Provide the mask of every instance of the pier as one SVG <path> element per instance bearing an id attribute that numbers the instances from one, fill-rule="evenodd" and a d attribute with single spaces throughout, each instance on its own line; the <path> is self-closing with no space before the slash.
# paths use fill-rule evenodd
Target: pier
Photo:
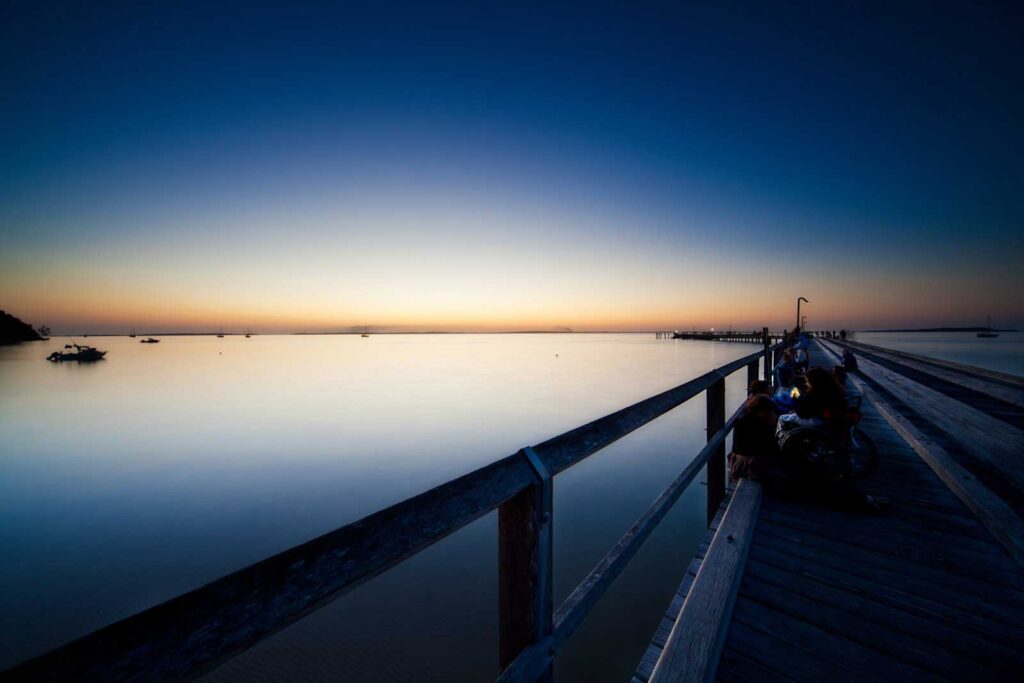
<path id="1" fill-rule="evenodd" d="M 492 511 L 498 512 L 499 639 L 495 646 L 495 675 L 502 681 L 551 681 L 558 653 L 685 490 L 696 482 L 706 483 L 708 532 L 688 568 L 680 568 L 681 583 L 637 668 L 633 683 L 654 681 L 956 679 L 1016 680 L 1024 667 L 1024 533 L 1020 519 L 1024 475 L 1019 464 L 1024 380 L 852 343 L 862 369 L 851 381 L 864 398 L 862 427 L 879 446 L 880 466 L 862 485 L 866 491 L 892 497 L 893 507 L 882 516 L 842 512 L 814 504 L 766 497 L 756 481 L 726 482 L 726 440 L 740 411 L 725 402 L 725 378 L 768 379 L 784 345 L 762 329 L 756 351 L 638 403 L 492 462 L 488 465 L 99 630 L 2 673 L 7 680 L 138 680 L 191 677 L 209 670 Z M 705 403 L 707 442 L 560 606 L 552 601 L 553 479 L 563 471 L 695 397 Z M 835 366 L 842 343 L 821 332 L 812 344 L 811 364 Z"/>
<path id="2" fill-rule="evenodd" d="M 1017 379 L 941 362 L 935 363 L 945 378 L 927 372 L 921 358 L 904 358 L 903 374 L 895 370 L 894 354 L 872 349 L 879 361 L 868 358 L 864 345 L 857 345 L 862 373 L 851 380 L 864 397 L 862 426 L 880 449 L 880 465 L 862 488 L 893 498 L 892 508 L 883 515 L 843 512 L 812 504 L 764 497 L 758 484 L 742 479 L 723 503 L 636 671 L 633 683 L 710 680 L 807 681 L 859 680 L 1017 680 L 1024 667 L 1024 532 L 1016 490 L 1020 451 L 1014 441 L 982 457 L 995 438 L 978 445 L 979 428 L 1001 421 L 999 437 L 1021 438 L 1008 413 L 1023 388 Z M 811 363 L 828 367 L 838 362 L 838 343 L 817 341 L 811 353 Z M 965 383 L 982 395 L 1002 394 L 982 410 L 965 402 Z M 958 403 L 935 406 L 933 392 Z"/>
<path id="3" fill-rule="evenodd" d="M 786 331 L 779 331 L 773 332 L 765 328 L 761 330 L 747 331 L 735 331 L 731 330 L 725 331 L 706 330 L 696 331 L 663 331 L 655 332 L 655 339 L 695 340 L 752 343 L 761 343 L 766 336 L 773 343 L 782 342 L 786 337 Z M 832 338 L 837 336 L 836 331 L 806 331 L 805 334 L 811 337 Z"/>

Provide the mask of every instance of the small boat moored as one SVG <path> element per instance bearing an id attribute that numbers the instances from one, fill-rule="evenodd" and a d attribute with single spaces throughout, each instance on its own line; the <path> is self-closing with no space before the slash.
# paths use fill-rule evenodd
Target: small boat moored
<path id="1" fill-rule="evenodd" d="M 66 344 L 64 347 L 65 351 L 55 351 L 46 359 L 53 362 L 73 361 L 84 362 L 91 362 L 103 359 L 107 351 L 100 351 L 93 347 L 74 344 Z M 70 349 L 75 349 L 72 351 L 67 351 Z"/>
<path id="2" fill-rule="evenodd" d="M 160 340 L 155 338 L 149 337 L 149 338 L 141 340 L 140 339 L 140 343 L 147 344 L 153 344 L 161 342 L 160 341 Z"/>
<path id="3" fill-rule="evenodd" d="M 987 329 L 982 331 L 977 332 L 976 336 L 979 338 L 995 338 L 999 336 L 998 332 L 992 326 L 991 318 L 990 315 L 987 319 Z"/>

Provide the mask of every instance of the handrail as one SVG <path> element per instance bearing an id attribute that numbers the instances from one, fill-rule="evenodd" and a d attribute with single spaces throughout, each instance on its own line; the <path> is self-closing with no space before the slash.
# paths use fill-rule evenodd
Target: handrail
<path id="1" fill-rule="evenodd" d="M 520 451 L 328 533 L 236 571 L 210 583 L 110 625 L 7 670 L 3 675 L 14 680 L 47 680 L 73 678 L 130 680 L 194 676 L 209 670 L 383 572 L 535 487 L 537 473 Z M 772 357 L 782 343 L 757 351 L 668 390 L 533 446 L 533 452 L 552 477 L 687 401 L 738 370 Z M 735 416 L 720 431 L 709 435 L 709 443 L 558 611 L 553 638 L 563 643 L 607 588 L 714 451 L 720 449 Z"/>

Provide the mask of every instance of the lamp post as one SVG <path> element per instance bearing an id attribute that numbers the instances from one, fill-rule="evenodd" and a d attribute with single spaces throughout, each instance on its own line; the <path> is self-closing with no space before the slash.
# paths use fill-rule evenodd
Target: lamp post
<path id="1" fill-rule="evenodd" d="M 801 302 L 809 303 L 809 300 L 801 296 L 797 300 L 797 311 L 796 326 L 799 328 L 801 325 L 801 315 L 800 310 Z"/>

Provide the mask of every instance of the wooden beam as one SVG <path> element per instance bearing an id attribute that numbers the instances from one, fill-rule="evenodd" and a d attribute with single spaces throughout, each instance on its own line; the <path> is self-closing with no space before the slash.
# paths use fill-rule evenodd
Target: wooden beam
<path id="1" fill-rule="evenodd" d="M 531 448 L 526 448 L 522 453 L 535 469 L 537 480 L 499 508 L 499 657 L 501 670 L 507 668 L 525 648 L 547 640 L 552 632 L 552 479 Z M 550 657 L 535 680 L 546 681 L 551 679 Z"/>
<path id="2" fill-rule="evenodd" d="M 725 446 L 724 442 L 715 448 L 708 459 L 707 468 L 707 524 L 710 525 L 725 495 L 726 478 L 725 469 Z M 709 443 L 719 431 L 723 429 L 725 422 L 725 383 L 723 375 L 719 380 L 708 387 L 706 394 L 707 439 Z"/>
<path id="3" fill-rule="evenodd" d="M 743 478 L 736 488 L 724 516 L 690 589 L 651 677 L 651 683 L 706 683 L 714 680 L 753 535 L 762 497 L 761 484 Z"/>
<path id="4" fill-rule="evenodd" d="M 1020 458 L 1024 450 L 1024 432 L 977 409 L 892 371 L 862 356 L 858 360 L 859 367 L 888 391 L 905 403 L 914 411 L 958 443 L 973 456 L 997 469 L 1019 488 L 1024 489 L 1024 459 Z"/>
<path id="5" fill-rule="evenodd" d="M 938 378 L 1001 400 L 1017 407 L 1024 407 L 1024 385 L 1009 385 L 1005 380 L 979 374 L 969 367 L 950 363 L 935 363 L 921 357 L 901 352 L 895 352 L 877 347 L 851 342 L 845 343 L 854 350 L 859 350 L 863 347 L 865 352 L 877 355 Z"/>

